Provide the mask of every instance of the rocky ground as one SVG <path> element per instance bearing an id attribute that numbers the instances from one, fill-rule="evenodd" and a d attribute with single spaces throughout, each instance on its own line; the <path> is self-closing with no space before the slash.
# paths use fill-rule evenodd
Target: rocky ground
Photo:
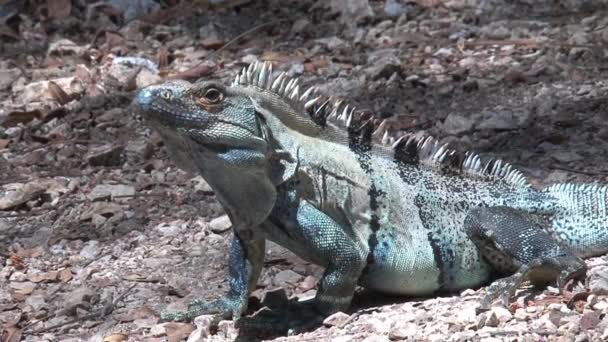
<path id="1" fill-rule="evenodd" d="M 389 119 L 394 130 L 422 130 L 460 149 L 469 149 L 513 162 L 539 186 L 554 182 L 608 182 L 608 0 L 550 0 L 287 1 L 283 0 L 253 1 L 246 0 L 163 2 L 163 6 L 151 1 L 0 1 L 0 341 L 187 341 L 249 339 L 360 341 L 413 340 L 430 341 L 608 341 L 608 257 L 590 259 L 586 281 L 573 284 L 565 295 L 554 289 L 521 289 L 513 303 L 476 316 L 475 309 L 485 289 L 469 290 L 436 298 L 388 298 L 363 292 L 358 295 L 351 311 L 334 315 L 310 331 L 261 332 L 246 323 L 269 314 L 263 306 L 282 308 L 290 301 L 313 297 L 321 268 L 306 263 L 276 245 L 269 245 L 266 265 L 250 306 L 249 317 L 238 330 L 230 320 L 221 322 L 218 331 L 208 331 L 208 316 L 199 317 L 194 323 L 159 323 L 159 311 L 183 309 L 192 298 L 216 298 L 226 290 L 227 243 L 230 238 L 230 223 L 205 180 L 176 169 L 157 134 L 150 131 L 129 107 L 136 89 L 171 78 L 231 80 L 240 68 L 255 60 L 274 61 L 275 67 L 359 106 Z"/>

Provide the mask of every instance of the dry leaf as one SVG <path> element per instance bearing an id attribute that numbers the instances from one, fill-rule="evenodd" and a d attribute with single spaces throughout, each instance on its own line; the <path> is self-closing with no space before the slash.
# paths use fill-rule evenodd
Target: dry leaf
<path id="1" fill-rule="evenodd" d="M 170 342 L 178 342 L 183 340 L 187 338 L 194 329 L 192 324 L 186 323 L 171 322 L 166 324 L 165 323 L 165 327 L 167 338 Z"/>
<path id="2" fill-rule="evenodd" d="M 22 334 L 22 330 L 17 326 L 24 316 L 21 312 L 18 316 L 13 319 L 9 319 L 0 329 L 0 341 L 5 342 L 20 342 Z"/>
<path id="3" fill-rule="evenodd" d="M 46 282 L 52 282 L 57 280 L 58 272 L 56 271 L 52 271 L 48 272 L 31 274 L 28 274 L 28 279 L 33 282 L 35 283 Z"/>
<path id="4" fill-rule="evenodd" d="M 96 83 L 90 83 L 87 88 L 86 90 L 86 94 L 91 97 L 101 96 L 104 95 L 104 91 L 102 87 Z"/>
<path id="5" fill-rule="evenodd" d="M 30 111 L 15 111 L 8 113 L 8 114 L 2 123 L 2 126 L 6 128 L 14 127 L 21 123 L 22 124 L 26 124 L 30 122 L 34 119 L 42 119 L 44 116 L 40 110 L 34 110 Z"/>
<path id="6" fill-rule="evenodd" d="M 11 141 L 10 139 L 0 139 L 0 149 L 6 148 L 8 146 Z"/>
<path id="7" fill-rule="evenodd" d="M 594 329 L 598 325 L 601 320 L 600 317 L 603 314 L 599 311 L 592 311 L 594 312 L 589 312 L 585 314 L 581 317 L 580 324 L 580 328 L 584 331 Z"/>
<path id="8" fill-rule="evenodd" d="M 68 17 L 71 11 L 71 0 L 47 0 L 47 4 L 48 14 L 50 18 L 55 19 L 64 19 Z"/>
<path id="9" fill-rule="evenodd" d="M 14 254 L 10 256 L 10 259 L 13 265 L 17 270 L 21 270 L 25 268 L 23 259 L 21 256 Z"/>
<path id="10" fill-rule="evenodd" d="M 59 279 L 63 282 L 69 282 L 73 277 L 72 273 L 70 268 L 65 268 L 59 272 Z"/>
<path id="11" fill-rule="evenodd" d="M 413 2 L 423 8 L 432 8 L 442 5 L 442 0 L 414 0 Z"/>
<path id="12" fill-rule="evenodd" d="M 132 91 L 136 89 L 137 89 L 137 76 L 141 70 L 142 68 L 141 66 L 134 71 L 126 81 L 124 85 L 124 89 L 127 91 Z"/>
<path id="13" fill-rule="evenodd" d="M 117 33 L 105 30 L 105 48 L 113 54 L 119 56 L 126 55 L 129 50 L 124 37 Z"/>
<path id="14" fill-rule="evenodd" d="M 581 314 L 583 313 L 586 305 L 586 301 L 576 300 L 578 301 L 574 301 L 574 304 L 570 306 L 573 307 L 575 311 Z"/>
<path id="15" fill-rule="evenodd" d="M 163 47 L 162 46 L 159 50 L 157 59 L 158 61 L 159 70 L 160 69 L 162 69 L 166 68 L 169 64 L 168 59 L 169 53 L 167 49 Z"/>
<path id="16" fill-rule="evenodd" d="M 17 342 L 21 341 L 22 334 L 22 330 L 19 328 L 14 324 L 9 324 L 7 323 L 2 329 L 0 332 L 0 341 L 5 342 Z"/>
<path id="17" fill-rule="evenodd" d="M 76 67 L 75 73 L 74 75 L 75 77 L 83 82 L 87 83 L 91 83 L 92 82 L 92 78 L 91 71 L 83 64 L 78 64 Z"/>
<path id="18" fill-rule="evenodd" d="M 35 258 L 41 256 L 44 252 L 44 248 L 40 246 L 35 247 L 31 248 L 26 248 L 18 249 L 16 252 L 17 255 L 22 258 Z"/>
<path id="19" fill-rule="evenodd" d="M 6 304 L 0 304 L 0 312 L 2 312 L 16 309 L 18 307 L 16 303 L 8 303 Z"/>
<path id="20" fill-rule="evenodd" d="M 281 52 L 273 51 L 265 51 L 260 58 L 260 60 L 268 61 L 273 62 L 277 64 L 288 64 L 297 62 L 302 61 L 298 58 L 290 55 L 287 55 Z"/>
<path id="21" fill-rule="evenodd" d="M 126 341 L 128 340 L 128 336 L 126 334 L 116 333 L 118 334 L 114 334 L 104 337 L 103 342 L 119 342 Z"/>
<path id="22" fill-rule="evenodd" d="M 22 39 L 19 34 L 14 31 L 10 28 L 6 26 L 0 25 L 0 37 L 5 36 L 13 39 L 18 41 Z"/>
<path id="23" fill-rule="evenodd" d="M 106 30 L 105 33 L 106 44 L 107 44 L 109 49 L 113 48 L 113 47 L 121 45 L 126 45 L 125 40 L 123 36 L 117 33 Z"/>
<path id="24" fill-rule="evenodd" d="M 34 200 L 40 197 L 45 191 L 44 185 L 39 182 L 35 181 L 30 182 L 25 184 L 17 183 L 12 183 L 10 187 L 6 189 L 9 190 L 5 193 L 4 197 L 0 198 L 0 210 L 5 210 L 21 206 L 29 201 Z"/>
<path id="25" fill-rule="evenodd" d="M 57 67 L 57 68 L 61 67 L 64 63 L 64 61 L 60 58 L 52 56 L 47 56 L 47 57 L 44 62 L 44 67 L 47 68 L 53 68 Z"/>
<path id="26" fill-rule="evenodd" d="M 113 314 L 113 318 L 121 322 L 131 322 L 135 320 L 149 318 L 153 317 L 157 317 L 157 313 L 149 307 L 144 305 L 144 306 L 138 308 L 132 309 L 126 312 Z"/>
<path id="27" fill-rule="evenodd" d="M 157 276 L 150 275 L 146 276 L 134 273 L 128 275 L 123 277 L 123 279 L 132 281 L 143 282 L 153 283 L 162 281 L 162 279 Z"/>
<path id="28" fill-rule="evenodd" d="M 180 73 L 174 75 L 167 78 L 168 79 L 184 79 L 192 81 L 196 80 L 202 77 L 208 76 L 214 73 L 216 69 L 217 65 L 211 62 L 203 62 L 190 69 Z"/>
<path id="29" fill-rule="evenodd" d="M 121 20 L 124 18 L 122 12 L 118 9 L 108 4 L 99 2 L 91 5 L 91 9 L 96 10 L 100 12 L 105 14 L 110 17 Z"/>
<path id="30" fill-rule="evenodd" d="M 123 277 L 123 279 L 131 281 L 144 281 L 146 280 L 146 276 L 134 273 L 132 273 Z"/>
<path id="31" fill-rule="evenodd" d="M 323 68 L 327 66 L 328 65 L 327 61 L 323 60 L 313 60 L 313 61 L 305 63 L 304 64 L 304 68 L 306 72 L 311 73 L 316 73 L 319 68 Z"/>
<path id="32" fill-rule="evenodd" d="M 207 49 L 213 49 L 215 50 L 220 48 L 225 45 L 225 41 L 220 39 L 212 38 L 202 39 L 201 44 L 202 46 Z"/>
<path id="33" fill-rule="evenodd" d="M 48 84 L 48 88 L 54 99 L 61 105 L 63 105 L 70 102 L 73 98 L 73 97 L 69 95 L 59 86 L 54 82 L 49 80 Z"/>
<path id="34" fill-rule="evenodd" d="M 31 294 L 35 288 L 36 284 L 29 282 L 13 282 L 9 284 L 12 289 L 13 289 L 13 293 L 16 295 L 23 297 Z"/>

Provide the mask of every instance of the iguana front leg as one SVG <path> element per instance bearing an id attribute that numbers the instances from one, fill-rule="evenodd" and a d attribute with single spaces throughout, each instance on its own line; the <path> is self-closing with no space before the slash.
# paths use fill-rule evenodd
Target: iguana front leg
<path id="1" fill-rule="evenodd" d="M 191 320 L 200 315 L 207 314 L 217 314 L 213 323 L 217 323 L 222 319 L 229 319 L 231 316 L 234 320 L 238 320 L 243 312 L 247 309 L 249 294 L 254 290 L 263 265 L 265 246 L 265 239 L 251 240 L 245 240 L 240 238 L 235 234 L 231 242 L 229 260 L 229 291 L 225 296 L 216 300 L 209 302 L 198 300 L 194 300 L 189 306 L 188 311 L 184 312 L 166 313 L 160 316 L 164 320 Z"/>
<path id="2" fill-rule="evenodd" d="M 566 280 L 579 277 L 585 273 L 586 267 L 584 261 L 567 248 L 561 244 L 527 214 L 515 209 L 507 207 L 473 208 L 465 220 L 465 227 L 467 234 L 479 249 L 482 256 L 500 273 L 515 273 L 510 276 L 496 281 L 489 286 L 486 295 L 481 304 L 480 310 L 489 309 L 492 302 L 500 296 L 506 305 L 509 299 L 524 281 L 529 281 L 535 285 L 543 285 L 556 280 L 562 285 Z"/>
<path id="3" fill-rule="evenodd" d="M 349 228 L 341 225 L 308 201 L 297 196 L 295 191 L 279 192 L 276 206 L 271 213 L 269 220 L 276 228 L 268 234 L 270 238 L 307 260 L 312 261 L 326 267 L 315 298 L 315 306 L 318 312 L 325 316 L 338 311 L 345 311 L 349 307 L 353 297 L 357 282 L 365 265 L 364 255 L 357 243 L 355 237 L 348 233 Z"/>

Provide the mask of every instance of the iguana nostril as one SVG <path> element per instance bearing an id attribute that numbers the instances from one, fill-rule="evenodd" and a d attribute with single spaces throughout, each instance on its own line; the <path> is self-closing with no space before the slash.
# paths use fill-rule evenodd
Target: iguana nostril
<path id="1" fill-rule="evenodd" d="M 148 109 L 152 102 L 154 98 L 154 93 L 153 89 L 145 88 L 141 90 L 137 94 L 136 98 L 136 102 L 141 108 L 145 110 Z"/>

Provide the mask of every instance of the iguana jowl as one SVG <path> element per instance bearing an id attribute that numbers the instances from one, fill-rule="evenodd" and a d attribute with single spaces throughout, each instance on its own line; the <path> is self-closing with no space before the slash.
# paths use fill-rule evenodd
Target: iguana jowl
<path id="1" fill-rule="evenodd" d="M 275 77 L 269 64 L 254 63 L 240 73 L 229 87 L 213 82 L 170 82 L 141 90 L 136 101 L 142 113 L 163 137 L 171 154 L 182 167 L 197 170 L 210 184 L 233 223 L 234 235 L 230 251 L 230 289 L 225 297 L 209 303 L 194 301 L 188 312 L 168 315 L 169 319 L 182 319 L 213 312 L 237 319 L 246 308 L 249 294 L 255 286 L 263 263 L 265 239 L 273 240 L 305 259 L 326 267 L 315 300 L 315 306 L 323 315 L 347 309 L 357 285 L 389 293 L 416 296 L 475 287 L 504 276 L 490 286 L 481 306 L 486 307 L 500 294 L 511 295 L 523 280 L 539 284 L 579 276 L 585 272 L 584 258 L 608 252 L 608 216 L 607 187 L 599 185 L 558 184 L 541 190 L 533 188 L 519 171 L 499 160 L 484 162 L 474 153 L 457 153 L 431 138 L 417 135 L 390 136 L 384 123 L 339 101 L 318 94 L 315 86 L 301 92 L 297 79 L 291 79 L 282 73 Z"/>

